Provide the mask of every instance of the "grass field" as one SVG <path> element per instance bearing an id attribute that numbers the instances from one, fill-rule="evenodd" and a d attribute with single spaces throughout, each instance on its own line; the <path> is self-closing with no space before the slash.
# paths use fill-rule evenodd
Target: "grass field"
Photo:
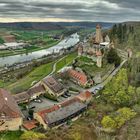
<path id="1" fill-rule="evenodd" d="M 19 140 L 19 138 L 23 132 L 19 131 L 15 131 L 11 132 L 10 131 L 6 132 L 0 133 L 0 140 Z"/>
<path id="2" fill-rule="evenodd" d="M 64 58 L 56 64 L 56 68 L 55 72 L 59 71 L 61 69 L 67 65 L 71 64 L 76 57 L 77 57 L 77 53 L 73 53 L 71 54 L 70 54 Z"/>
<path id="3" fill-rule="evenodd" d="M 37 82 L 39 81 L 46 76 L 52 71 L 53 65 L 55 62 L 51 62 L 51 63 L 46 64 L 39 67 L 34 70 L 26 76 L 23 78 L 14 83 L 11 84 L 6 87 L 6 88 L 12 92 L 12 93 L 16 93 L 24 91 L 31 87 L 32 82 L 36 81 Z"/>

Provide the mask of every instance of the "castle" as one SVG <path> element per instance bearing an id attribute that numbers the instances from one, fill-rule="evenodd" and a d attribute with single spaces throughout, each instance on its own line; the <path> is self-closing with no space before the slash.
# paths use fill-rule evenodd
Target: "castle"
<path id="1" fill-rule="evenodd" d="M 104 55 L 102 51 L 100 50 L 104 49 L 102 50 L 109 49 L 110 47 L 114 48 L 114 43 L 109 41 L 111 40 L 110 39 L 108 35 L 103 35 L 102 32 L 102 27 L 98 24 L 96 27 L 96 33 L 90 37 L 89 41 L 93 43 L 85 42 L 87 43 L 80 42 L 77 47 L 78 49 L 78 55 L 81 56 L 86 56 L 93 59 L 94 62 L 95 60 L 97 67 L 102 67 L 102 60 Z"/>

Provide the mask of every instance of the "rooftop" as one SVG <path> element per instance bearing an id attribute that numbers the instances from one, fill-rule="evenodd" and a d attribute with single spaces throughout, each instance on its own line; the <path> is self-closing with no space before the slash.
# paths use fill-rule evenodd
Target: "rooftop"
<path id="1" fill-rule="evenodd" d="M 82 92 L 78 95 L 76 97 L 82 101 L 90 100 L 92 98 L 92 94 L 88 91 L 84 91 L 86 92 Z"/>
<path id="2" fill-rule="evenodd" d="M 38 85 L 38 86 L 32 88 L 27 91 L 28 95 L 32 96 L 37 93 L 41 93 L 39 92 L 44 93 L 45 91 L 45 90 L 43 86 L 42 85 Z"/>
<path id="3" fill-rule="evenodd" d="M 24 121 L 23 123 L 23 127 L 27 130 L 31 130 L 37 127 L 37 124 L 38 122 L 34 120 L 30 120 L 32 121 Z"/>
<path id="4" fill-rule="evenodd" d="M 57 110 L 49 113 L 45 115 L 45 120 L 50 124 L 51 124 L 60 120 L 62 120 L 69 117 L 70 116 L 74 114 L 82 109 L 86 107 L 85 105 L 80 102 L 75 102 L 73 103 L 68 105 L 60 108 Z"/>
<path id="5" fill-rule="evenodd" d="M 81 85 L 86 85 L 87 81 L 87 75 L 86 77 L 85 73 L 81 72 L 71 69 L 69 69 L 68 72 L 69 76 L 75 79 L 79 82 L 80 82 Z"/>
<path id="6" fill-rule="evenodd" d="M 13 96 L 7 91 L 3 89 L 0 89 L 0 118 L 17 118 L 22 116 L 22 114 Z"/>
<path id="7" fill-rule="evenodd" d="M 48 109 L 40 111 L 41 112 L 37 112 L 47 124 L 51 124 L 58 121 L 62 120 L 70 116 L 83 109 L 86 108 L 86 105 L 82 103 L 79 99 L 75 98 L 68 100 L 58 105 L 55 105 Z"/>
<path id="8" fill-rule="evenodd" d="M 24 43 L 12 42 L 8 42 L 10 43 L 4 43 L 5 46 L 10 47 L 22 45 L 24 45 Z"/>
<path id="9" fill-rule="evenodd" d="M 53 92 L 57 94 L 62 92 L 64 89 L 63 85 L 57 80 L 53 77 L 51 76 L 49 76 L 44 79 L 43 80 L 43 81 Z"/>
<path id="10" fill-rule="evenodd" d="M 18 104 L 19 103 L 22 101 L 25 101 L 30 99 L 30 97 L 28 93 L 26 92 L 21 92 L 23 93 L 16 94 L 15 93 L 14 98 Z"/>

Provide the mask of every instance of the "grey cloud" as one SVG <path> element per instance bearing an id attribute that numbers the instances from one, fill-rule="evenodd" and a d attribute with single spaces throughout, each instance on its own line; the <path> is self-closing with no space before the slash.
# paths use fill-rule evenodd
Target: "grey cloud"
<path id="1" fill-rule="evenodd" d="M 93 2 L 90 0 L 86 0 L 87 4 L 84 4 L 85 0 L 82 0 L 71 2 L 67 0 L 60 0 L 57 2 L 50 2 L 50 0 L 37 0 L 39 1 L 31 0 L 0 0 L 0 17 L 17 18 L 25 17 L 32 18 L 54 18 L 67 19 L 83 21 L 83 20 L 96 21 L 118 21 L 116 22 L 127 20 L 140 20 L 140 12 L 139 8 L 140 4 L 140 0 L 122 0 L 94 0 L 97 2 Z"/>

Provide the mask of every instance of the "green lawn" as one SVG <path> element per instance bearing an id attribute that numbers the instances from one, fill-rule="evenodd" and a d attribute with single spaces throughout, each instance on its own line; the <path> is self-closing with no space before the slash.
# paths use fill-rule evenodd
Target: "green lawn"
<path id="1" fill-rule="evenodd" d="M 64 58 L 56 64 L 56 71 L 55 72 L 59 71 L 61 69 L 65 66 L 71 64 L 76 57 L 77 57 L 77 53 L 73 53 L 71 54 L 70 54 Z"/>
<path id="2" fill-rule="evenodd" d="M 31 87 L 32 82 L 34 81 L 38 82 L 39 81 L 49 74 L 52 70 L 54 63 L 55 62 L 51 62 L 51 63 L 46 64 L 39 67 L 34 70 L 26 76 L 23 78 L 14 83 L 11 84 L 6 87 L 6 88 L 12 92 L 12 93 L 16 93 L 24 91 Z"/>
<path id="3" fill-rule="evenodd" d="M 87 63 L 93 63 L 93 60 L 92 59 L 85 56 L 80 56 L 82 57 L 78 57 L 77 60 L 78 61 L 84 62 Z"/>
<path id="4" fill-rule="evenodd" d="M 14 132 L 9 131 L 8 132 L 4 132 L 0 133 L 0 140 L 19 140 L 19 138 L 23 132 L 19 131 L 12 131 Z"/>

